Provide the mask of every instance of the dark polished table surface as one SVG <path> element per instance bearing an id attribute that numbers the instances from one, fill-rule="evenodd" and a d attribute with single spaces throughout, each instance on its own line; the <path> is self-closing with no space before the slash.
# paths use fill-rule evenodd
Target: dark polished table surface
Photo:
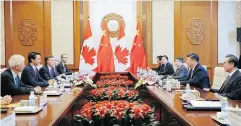
<path id="1" fill-rule="evenodd" d="M 209 116 L 217 115 L 215 114 L 219 111 L 186 111 L 182 106 L 182 101 L 180 98 L 181 94 L 178 94 L 174 92 L 176 91 L 168 92 L 163 89 L 164 88 L 160 88 L 153 86 L 147 86 L 148 92 L 156 98 L 163 106 L 164 107 L 169 111 L 180 121 L 185 125 L 198 126 L 216 126 L 220 124 L 218 123 Z M 204 99 L 217 99 L 215 96 L 215 94 L 198 88 L 194 88 L 199 91 L 201 96 L 200 97 Z M 240 108 L 241 106 L 241 105 L 240 101 L 228 100 L 230 106 L 231 104 L 234 108 L 237 104 Z"/>
<path id="2" fill-rule="evenodd" d="M 48 96 L 48 104 L 39 112 L 35 114 L 16 114 L 16 125 L 19 126 L 33 126 L 31 125 L 38 126 L 43 126 L 56 125 L 71 108 L 72 107 L 74 103 L 83 92 L 83 89 L 81 88 L 76 88 L 68 91 L 62 92 L 64 93 L 60 96 Z M 13 100 L 13 103 L 16 103 L 20 101 L 21 100 L 28 100 L 29 94 L 27 95 L 12 96 Z M 1 118 L 3 118 L 13 112 L 13 109 L 9 109 L 8 113 L 1 113 Z M 38 97 L 38 101 L 40 96 L 40 95 L 35 95 Z"/>

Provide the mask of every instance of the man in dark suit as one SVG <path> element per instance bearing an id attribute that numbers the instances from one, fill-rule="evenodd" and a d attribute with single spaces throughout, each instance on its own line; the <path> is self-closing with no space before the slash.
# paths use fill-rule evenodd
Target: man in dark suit
<path id="1" fill-rule="evenodd" d="M 229 73 L 228 77 L 227 77 L 222 86 L 219 90 L 211 89 L 212 92 L 216 92 L 220 95 L 226 97 L 227 97 L 234 100 L 241 100 L 241 73 L 238 69 L 238 58 L 235 56 L 230 54 L 225 57 L 225 58 L 223 66 L 225 70 L 225 71 Z"/>
<path id="2" fill-rule="evenodd" d="M 48 56 L 46 57 L 45 58 L 45 64 L 44 66 L 40 68 L 39 73 L 42 78 L 47 81 L 51 80 L 52 79 L 56 79 L 57 81 L 57 76 L 59 75 L 56 69 L 55 64 L 55 58 L 54 60 L 53 56 Z"/>
<path id="3" fill-rule="evenodd" d="M 157 73 L 160 75 L 170 75 L 174 74 L 174 70 L 172 66 L 168 61 L 168 57 L 165 55 L 162 56 L 161 64 L 162 62 L 162 67 L 160 69 Z"/>
<path id="4" fill-rule="evenodd" d="M 48 86 L 49 84 L 50 83 L 46 81 L 41 77 L 40 76 L 36 66 L 40 65 L 41 59 L 40 53 L 34 52 L 30 52 L 28 55 L 28 60 L 29 64 L 26 66 L 25 67 L 22 72 L 21 78 L 22 82 L 26 84 L 27 85 L 34 86 L 34 87 L 38 86 L 45 87 L 43 86 Z"/>
<path id="5" fill-rule="evenodd" d="M 56 68 L 58 73 L 61 74 L 65 73 L 67 75 L 71 75 L 72 73 L 69 69 L 68 71 L 67 64 L 66 66 L 67 60 L 68 58 L 66 54 L 62 54 L 61 57 L 61 61 L 57 66 Z"/>
<path id="6" fill-rule="evenodd" d="M 179 81 L 184 80 L 187 78 L 188 69 L 183 65 L 183 58 L 182 57 L 178 57 L 177 59 L 176 57 L 175 64 L 177 67 L 176 71 L 175 72 L 172 76 L 174 79 L 178 79 Z"/>
<path id="7" fill-rule="evenodd" d="M 152 68 L 152 69 L 153 70 L 157 72 L 158 74 L 158 71 L 161 71 L 163 67 L 162 63 L 161 62 L 162 56 L 160 55 L 161 56 L 157 56 L 157 62 L 159 66 L 156 68 Z M 147 70 L 150 70 L 151 68 L 149 67 L 147 67 Z"/>
<path id="8" fill-rule="evenodd" d="M 237 68 L 241 69 L 241 55 L 240 53 L 239 62 L 239 67 Z"/>
<path id="9" fill-rule="evenodd" d="M 189 71 L 189 75 L 187 79 L 188 80 L 181 81 L 181 84 L 190 84 L 190 85 L 204 89 L 210 88 L 210 84 L 209 77 L 207 72 L 199 63 L 199 57 L 198 55 L 194 53 L 191 53 L 187 55 L 187 63 L 190 69 Z"/>
<path id="10" fill-rule="evenodd" d="M 14 55 L 12 56 L 11 56 L 8 62 L 10 68 L 5 70 L 1 75 L 1 96 L 10 95 L 14 95 L 30 93 L 30 91 L 36 91 L 34 92 L 39 93 L 41 92 L 41 88 L 39 87 L 34 88 L 32 87 L 28 87 L 23 83 L 21 81 L 18 75 L 23 69 L 24 67 L 24 57 L 20 55 Z"/>

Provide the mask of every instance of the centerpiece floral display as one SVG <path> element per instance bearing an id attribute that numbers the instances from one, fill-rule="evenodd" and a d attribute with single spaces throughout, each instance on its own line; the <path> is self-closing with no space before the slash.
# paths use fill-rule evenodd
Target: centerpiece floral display
<path id="1" fill-rule="evenodd" d="M 128 80 L 128 76 L 124 75 L 116 74 L 112 74 L 108 75 L 103 75 L 99 78 L 101 79 L 96 82 L 97 87 L 101 87 L 116 86 L 123 86 L 128 87 L 133 86 L 133 82 L 132 80 Z"/>
<path id="2" fill-rule="evenodd" d="M 130 89 L 123 87 L 118 87 L 110 86 L 112 87 L 103 88 L 99 88 L 93 89 L 89 91 L 90 95 L 90 98 L 89 99 L 93 101 L 112 100 L 122 100 L 133 101 L 137 101 L 139 98 L 139 93 L 138 91 L 134 89 Z"/>
<path id="3" fill-rule="evenodd" d="M 80 112 L 80 115 L 76 116 L 75 115 L 75 120 L 76 124 L 83 126 L 111 126 L 115 125 L 128 126 L 144 126 L 153 125 L 154 114 L 152 109 L 149 105 L 145 104 L 141 104 L 137 102 L 130 102 L 122 100 L 118 100 L 120 101 L 107 101 L 93 102 L 89 102 L 83 106 Z"/>
<path id="4" fill-rule="evenodd" d="M 74 78 L 72 84 L 73 82 L 74 86 L 78 86 L 82 85 L 87 84 L 94 88 L 96 88 L 96 87 L 95 83 L 94 85 L 93 82 L 90 78 L 90 77 L 84 75 L 79 73 L 78 72 L 75 76 L 74 74 Z"/>
<path id="5" fill-rule="evenodd" d="M 110 74 L 106 75 L 102 75 L 98 76 L 99 78 L 94 85 L 92 80 L 91 85 L 95 88 L 88 91 L 87 99 L 90 101 L 84 105 L 81 110 L 79 114 L 74 116 L 74 124 L 82 126 L 114 126 L 112 125 L 121 126 L 152 126 L 154 122 L 154 108 L 152 109 L 149 105 L 142 103 L 142 99 L 140 99 L 139 92 L 138 90 L 134 89 L 134 81 L 130 80 L 129 76 L 121 74 Z M 78 76 L 80 82 L 85 83 L 85 78 L 81 76 Z"/>

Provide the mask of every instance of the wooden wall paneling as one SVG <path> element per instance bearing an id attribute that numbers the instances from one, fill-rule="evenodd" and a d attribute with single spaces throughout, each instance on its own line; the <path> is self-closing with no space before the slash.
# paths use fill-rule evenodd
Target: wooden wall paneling
<path id="1" fill-rule="evenodd" d="M 5 44 L 6 52 L 6 64 L 11 55 L 16 54 L 20 54 L 27 58 L 28 53 L 32 51 L 40 52 L 42 56 L 43 58 L 43 56 L 51 54 L 51 9 L 50 2 L 46 1 L 11 1 L 6 1 L 4 2 L 5 10 L 4 8 L 5 14 L 5 40 L 6 46 Z M 21 30 L 20 26 L 22 26 L 22 28 L 24 32 L 20 32 Z M 25 40 L 31 40 L 33 37 L 32 41 L 22 41 Z M 23 22 L 24 19 L 27 22 Z M 31 27 L 28 27 L 29 23 Z M 42 65 L 44 61 L 42 59 Z M 30 34 L 31 36 L 30 38 L 29 36 Z M 27 30 L 32 29 L 29 31 Z"/>
<path id="2" fill-rule="evenodd" d="M 212 50 L 211 54 L 212 54 L 210 58 L 211 58 L 211 64 L 217 66 L 218 64 L 218 48 L 217 50 L 218 46 L 218 1 L 212 1 L 212 4 L 211 9 L 212 7 L 211 15 L 212 15 L 210 19 L 211 19 L 211 50 L 212 48 L 211 52 Z"/>
<path id="3" fill-rule="evenodd" d="M 150 1 L 145 1 L 146 3 L 146 40 L 145 44 L 146 42 L 146 46 L 145 50 L 146 48 L 147 61 L 147 65 L 149 66 L 153 66 L 152 57 L 153 53 L 152 52 L 152 2 Z"/>
<path id="4" fill-rule="evenodd" d="M 186 2 L 181 2 L 181 46 L 182 47 L 181 54 L 185 56 L 187 54 L 190 52 L 195 52 L 198 54 L 199 54 L 200 59 L 200 63 L 204 65 L 210 65 L 210 57 L 211 51 L 210 44 L 211 36 L 210 34 L 211 30 L 210 26 L 211 26 L 210 16 L 211 18 L 210 5 L 211 5 L 210 2 L 206 1 L 202 2 L 190 2 L 184 1 Z M 194 19 L 192 18 L 196 18 L 200 19 L 203 24 L 204 28 L 204 41 L 199 45 L 195 45 L 191 44 L 189 38 L 188 40 L 187 28 L 190 23 L 191 19 Z M 205 48 L 205 52 L 204 50 Z"/>
<path id="5" fill-rule="evenodd" d="M 52 39 L 51 35 L 52 37 L 51 24 L 51 1 L 43 1 L 44 7 L 43 5 L 44 9 L 43 7 L 44 18 L 43 16 L 44 22 L 43 26 L 44 28 L 44 52 L 45 56 L 50 55 L 52 55 Z"/>
<path id="6" fill-rule="evenodd" d="M 141 31 L 145 30 L 145 32 L 142 32 L 144 43 L 145 48 L 146 52 L 147 60 L 147 66 L 154 68 L 158 67 L 158 64 L 153 64 L 152 61 L 152 54 L 153 56 L 152 49 L 152 1 L 137 1 L 137 18 L 138 16 L 140 21 L 141 20 L 140 24 L 141 28 Z M 144 9 L 146 10 L 143 10 Z"/>
<path id="7" fill-rule="evenodd" d="M 180 49 L 181 45 L 181 41 L 180 43 L 181 37 L 181 16 L 180 1 L 174 1 L 174 58 L 178 57 L 180 56 L 181 48 Z M 185 57 L 184 55 L 183 57 Z"/>
<path id="8" fill-rule="evenodd" d="M 73 3 L 74 9 L 74 41 L 74 64 L 71 70 L 78 71 L 79 67 L 80 56 L 81 54 L 82 45 L 84 41 L 84 30 L 86 26 L 86 21 L 88 20 L 89 14 L 89 2 L 87 1 L 74 1 L 74 5 Z M 84 17 L 81 17 L 82 16 Z M 71 69 L 71 66 L 70 67 Z"/>
<path id="9" fill-rule="evenodd" d="M 12 48 L 11 35 L 13 31 L 12 30 L 12 26 L 10 24 L 10 11 L 11 13 L 10 8 L 11 10 L 10 5 L 10 1 L 5 1 L 4 4 L 4 21 L 5 25 L 4 23 L 5 27 L 5 67 L 9 65 L 6 64 L 8 64 L 7 62 L 10 57 L 12 53 Z"/>
<path id="10" fill-rule="evenodd" d="M 212 80 L 213 80 L 214 74 L 214 70 L 215 66 L 218 66 L 218 1 L 212 1 L 211 5 L 212 3 L 211 10 L 212 8 L 211 15 L 212 15 L 211 18 L 211 57 L 210 55 L 211 61 L 211 70 L 209 74 L 209 75 L 211 79 Z"/>
<path id="11" fill-rule="evenodd" d="M 139 22 L 140 24 L 140 30 L 142 33 L 142 2 L 143 1 L 139 0 L 137 2 L 137 20 L 140 20 Z M 138 18 L 139 18 L 140 19 L 138 19 Z"/>
<path id="12" fill-rule="evenodd" d="M 203 65 L 207 65 L 210 78 L 212 84 L 213 74 L 213 69 L 217 64 L 217 20 L 218 12 L 217 8 L 218 2 L 216 1 L 175 1 L 175 6 L 174 4 L 175 10 L 174 9 L 175 15 L 174 19 L 175 30 L 174 37 L 175 44 L 174 42 L 175 50 L 175 57 L 179 56 L 183 56 L 185 59 L 187 54 L 191 52 L 195 52 L 199 55 L 200 59 L 200 63 Z M 187 29 L 192 19 L 193 19 L 196 18 L 201 21 L 204 27 L 203 34 L 204 32 L 204 39 L 202 43 L 198 45 L 192 44 L 189 39 L 188 36 L 188 29 Z M 201 25 L 198 26 L 200 28 Z"/>
<path id="13" fill-rule="evenodd" d="M 74 63 L 73 65 L 69 65 L 68 67 L 73 70 L 78 69 L 80 54 L 80 33 L 81 35 L 80 30 L 80 9 L 81 11 L 80 1 L 74 1 L 73 4 L 74 8 L 73 6 L 73 18 L 74 24 L 73 22 L 74 27 L 73 25 L 74 33 L 74 48 L 73 46 L 74 52 Z"/>

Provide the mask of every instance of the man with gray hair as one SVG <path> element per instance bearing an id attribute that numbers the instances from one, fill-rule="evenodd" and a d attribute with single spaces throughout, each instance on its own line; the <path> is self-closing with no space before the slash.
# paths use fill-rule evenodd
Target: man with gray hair
<path id="1" fill-rule="evenodd" d="M 30 93 L 30 91 L 35 91 L 35 93 L 39 93 L 41 92 L 41 88 L 38 86 L 34 88 L 29 86 L 28 87 L 23 83 L 21 81 L 18 75 L 20 73 L 21 73 L 25 65 L 24 64 L 24 58 L 22 55 L 18 55 L 12 55 L 9 60 L 8 62 L 9 66 L 9 69 L 5 70 L 1 75 L 1 96 L 10 95 L 14 95 Z"/>
<path id="2" fill-rule="evenodd" d="M 212 92 L 216 92 L 220 95 L 226 97 L 230 99 L 237 100 L 241 100 L 241 73 L 238 69 L 238 58 L 235 56 L 231 54 L 229 54 L 225 56 L 224 62 L 223 66 L 226 72 L 228 72 L 228 76 L 219 90 L 211 89 Z"/>

